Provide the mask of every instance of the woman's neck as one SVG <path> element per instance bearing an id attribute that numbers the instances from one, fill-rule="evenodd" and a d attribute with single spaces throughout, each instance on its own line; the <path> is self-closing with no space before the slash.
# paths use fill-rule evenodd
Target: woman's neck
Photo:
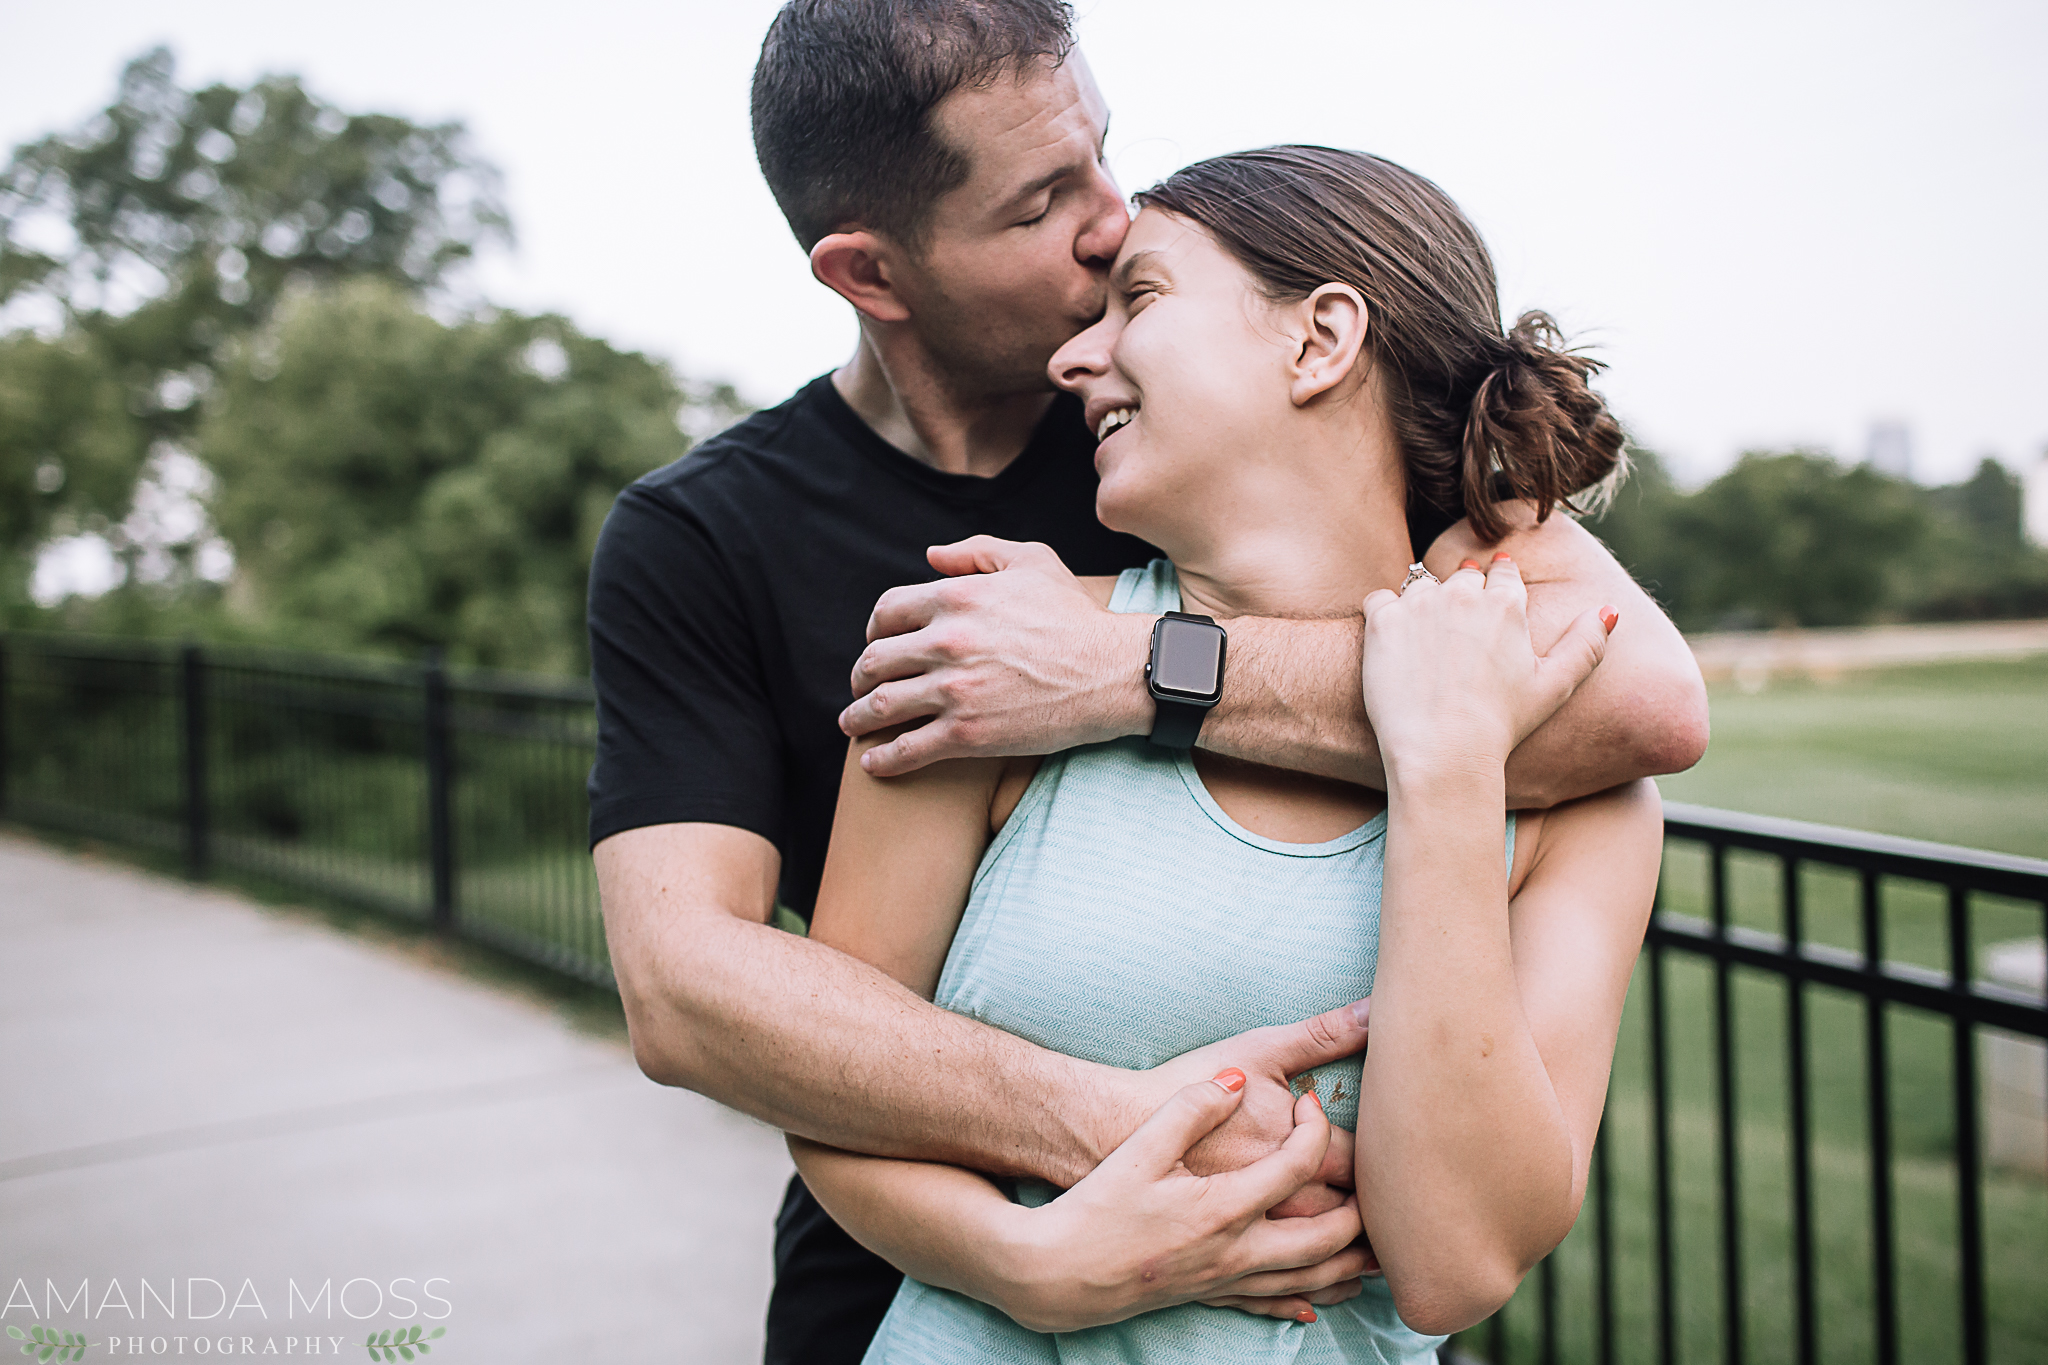
<path id="1" fill-rule="evenodd" d="M 1377 588 L 1397 588 L 1412 558 L 1405 514 L 1405 487 L 1398 462 L 1371 442 L 1354 441 L 1345 449 L 1332 449 L 1305 460 L 1297 447 L 1282 461 L 1248 460 L 1240 485 L 1208 501 L 1193 524 L 1178 529 L 1172 545 L 1160 542 L 1175 562 L 1187 609 L 1214 616 L 1333 617 L 1358 613 L 1364 596 Z"/>

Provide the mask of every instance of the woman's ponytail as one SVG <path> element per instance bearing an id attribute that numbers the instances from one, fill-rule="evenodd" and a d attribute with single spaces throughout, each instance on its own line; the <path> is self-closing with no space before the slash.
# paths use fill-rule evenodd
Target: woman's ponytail
<path id="1" fill-rule="evenodd" d="M 1541 312 L 1529 312 L 1503 334 L 1493 264 L 1477 231 L 1439 187 L 1403 167 L 1367 154 L 1313 146 L 1280 146 L 1218 157 L 1185 168 L 1135 197 L 1138 206 L 1162 209 L 1200 224 L 1251 273 L 1263 292 L 1276 302 L 1298 302 L 1329 281 L 1349 283 L 1365 298 L 1371 319 L 1366 345 L 1384 378 L 1392 422 L 1402 447 L 1412 526 L 1444 526 L 1468 516 L 1479 536 L 1494 541 L 1510 529 L 1498 502 L 1529 499 L 1542 519 L 1560 503 L 1584 511 L 1600 504 L 1625 473 L 1622 428 L 1587 384 L 1602 366 L 1566 348 L 1556 322 Z"/>
<path id="2" fill-rule="evenodd" d="M 1480 376 L 1464 423 L 1460 486 L 1462 506 L 1482 540 L 1498 540 L 1508 528 L 1495 503 L 1515 498 L 1535 503 L 1540 520 L 1576 495 L 1591 494 L 1576 510 L 1588 510 L 1609 492 L 1625 469 L 1624 432 L 1588 381 L 1604 367 L 1599 362 L 1564 348 L 1562 332 L 1546 312 L 1525 312 L 1510 332 L 1492 345 L 1493 365 Z"/>

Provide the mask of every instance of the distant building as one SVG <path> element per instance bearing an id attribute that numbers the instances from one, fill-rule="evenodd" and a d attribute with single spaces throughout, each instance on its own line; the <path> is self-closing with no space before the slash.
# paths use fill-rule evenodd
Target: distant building
<path id="1" fill-rule="evenodd" d="M 2048 449 L 2044 449 L 2023 472 L 2023 525 L 2026 536 L 2034 544 L 2048 549 Z"/>
<path id="2" fill-rule="evenodd" d="M 1871 425 L 1864 462 L 1879 472 L 1903 479 L 1912 479 L 1912 440 L 1910 428 L 1903 420 L 1880 420 Z"/>

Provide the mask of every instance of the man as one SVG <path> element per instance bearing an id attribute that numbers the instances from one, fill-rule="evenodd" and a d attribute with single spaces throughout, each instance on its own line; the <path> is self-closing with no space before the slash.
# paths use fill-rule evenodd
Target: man
<path id="1" fill-rule="evenodd" d="M 1286 1075 L 1362 1047 L 1365 1027 L 1349 1010 L 1223 1042 L 1142 1076 L 1085 1065 L 933 1007 L 865 965 L 773 926 L 807 917 L 822 869 L 847 732 L 932 718 L 869 757 L 884 774 L 966 752 L 1033 753 L 1152 728 L 1152 702 L 1141 681 L 1150 622 L 1102 613 L 1064 573 L 1109 574 L 1151 558 L 1149 549 L 1094 522 L 1093 436 L 1044 373 L 1053 350 L 1097 317 L 1128 213 L 1100 158 L 1108 117 L 1057 0 L 791 0 L 772 25 L 754 78 L 754 134 L 764 173 L 819 278 L 858 310 L 862 339 L 848 364 L 629 488 L 608 521 L 593 564 L 590 617 L 601 732 L 592 788 L 592 834 L 614 967 L 642 1069 L 825 1144 L 1073 1184 L 1179 1087 L 1234 1064 L 1250 1075 L 1241 1108 L 1187 1158 L 1202 1173 L 1272 1159 L 1290 1125 Z M 1563 517 L 1514 536 L 1542 644 L 1587 606 L 1616 603 L 1624 620 L 1592 681 L 1518 754 L 1510 775 L 1518 804 L 1542 804 L 1690 764 L 1704 740 L 1704 699 L 1684 644 L 1597 545 Z M 1201 742 L 1249 759 L 1372 781 L 1378 766 L 1358 691 L 1359 622 L 1231 621 L 1229 678 Z M 857 1361 L 900 1277 L 851 1242 L 794 1181 L 779 1221 L 769 1360 Z M 1175 1268 L 1182 1297 L 1303 1296 L 1360 1274 L 1364 1254 L 1322 1234 L 1213 1236 L 1217 1218 L 1262 1221 L 1265 1210 L 1179 1207 L 1129 1254 Z M 1445 573 L 1472 542 L 1419 512 L 1411 537 Z M 1295 1173 L 1305 1188 L 1351 1161 L 1335 1146 L 1323 1169 Z M 932 566 L 958 577 L 916 588 L 932 545 Z M 1041 1271 L 1057 1273 L 1058 1250 L 1039 1248 Z"/>

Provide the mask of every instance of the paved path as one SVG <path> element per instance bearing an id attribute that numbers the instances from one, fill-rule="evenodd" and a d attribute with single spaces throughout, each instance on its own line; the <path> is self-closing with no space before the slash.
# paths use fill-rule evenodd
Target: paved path
<path id="1" fill-rule="evenodd" d="M 580 1035 L 539 1005 L 219 892 L 182 885 L 0 835 L 0 1289 L 10 1300 L 0 1322 L 30 1328 L 44 1311 L 97 1344 L 86 1359 L 163 1354 L 242 1351 L 306 1354 L 315 1336 L 328 1356 L 372 1330 L 412 1322 L 447 1326 L 432 1362 L 758 1362 L 774 1212 L 790 1165 L 777 1134 L 704 1099 L 645 1081 L 622 1043 Z"/>

